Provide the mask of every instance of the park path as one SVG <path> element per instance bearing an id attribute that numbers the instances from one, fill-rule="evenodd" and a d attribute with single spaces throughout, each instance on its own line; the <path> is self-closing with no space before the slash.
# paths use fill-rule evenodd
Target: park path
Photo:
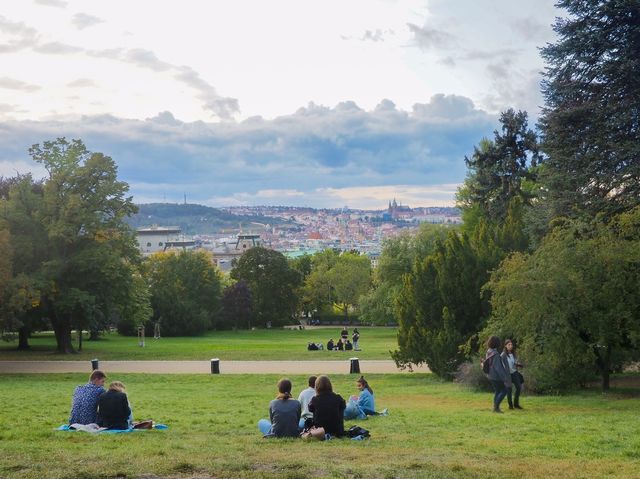
<path id="1" fill-rule="evenodd" d="M 350 370 L 350 360 L 341 361 L 228 361 L 220 360 L 219 369 L 221 374 L 348 374 Z M 99 361 L 99 368 L 108 373 L 140 373 L 163 374 L 211 374 L 211 361 Z M 0 361 L 0 374 L 15 373 L 68 373 L 91 372 L 91 361 Z M 360 371 L 364 374 L 385 373 L 406 373 L 408 370 L 400 371 L 392 360 L 359 360 Z M 417 372 L 429 372 L 427 367 L 423 366 L 413 369 Z"/>

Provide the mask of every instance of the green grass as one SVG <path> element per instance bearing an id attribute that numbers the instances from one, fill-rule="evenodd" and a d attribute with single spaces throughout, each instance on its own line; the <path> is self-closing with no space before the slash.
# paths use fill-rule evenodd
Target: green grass
<path id="1" fill-rule="evenodd" d="M 151 338 L 146 339 L 144 348 L 140 348 L 136 337 L 126 337 L 113 333 L 107 334 L 96 341 L 83 340 L 83 351 L 77 354 L 69 355 L 54 354 L 55 340 L 52 333 L 37 333 L 29 340 L 31 351 L 16 351 L 17 342 L 0 342 L 0 360 L 86 360 L 96 357 L 102 360 L 208 360 L 214 356 L 224 360 L 342 360 L 354 352 L 307 351 L 307 342 L 321 342 L 325 344 L 332 336 L 336 341 L 340 333 L 340 327 L 327 328 L 296 330 L 275 329 L 269 330 L 212 332 L 200 337 L 180 337 L 172 338 L 164 337 L 158 340 Z M 389 351 L 397 349 L 396 328 L 359 328 L 361 335 L 360 345 L 362 350 L 357 352 L 359 359 L 390 359 Z M 77 337 L 73 343 L 77 347 Z"/>
<path id="2" fill-rule="evenodd" d="M 112 478 L 116 477 L 175 478 L 358 478 L 377 479 L 406 478 L 488 478 L 504 477 L 541 478 L 631 478 L 640 476 L 640 441 L 637 400 L 615 392 L 605 396 L 593 391 L 554 397 L 525 396 L 522 402 L 525 410 L 496 415 L 490 412 L 491 394 L 470 392 L 450 383 L 443 383 L 426 374 L 372 375 L 368 378 L 375 391 L 378 408 L 389 407 L 391 415 L 357 422 L 371 431 L 372 439 L 360 442 L 341 440 L 307 443 L 296 440 L 262 440 L 256 428 L 257 419 L 267 416 L 268 402 L 275 396 L 276 375 L 118 375 L 127 384 L 136 419 L 152 418 L 169 425 L 171 429 L 120 435 L 98 435 L 58 432 L 53 429 L 66 421 L 74 385 L 85 381 L 87 376 L 74 374 L 0 375 L 0 478 Z M 345 396 L 355 393 L 354 376 L 332 376 L 335 389 Z M 306 378 L 292 375 L 296 395 Z"/>

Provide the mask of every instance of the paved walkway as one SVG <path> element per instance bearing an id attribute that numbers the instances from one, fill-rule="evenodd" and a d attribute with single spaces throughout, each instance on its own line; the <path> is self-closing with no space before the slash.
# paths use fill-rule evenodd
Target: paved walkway
<path id="1" fill-rule="evenodd" d="M 341 361 L 219 361 L 220 374 L 249 374 L 253 373 L 276 374 L 348 374 L 350 370 L 350 360 Z M 100 361 L 99 367 L 108 373 L 196 374 L 211 374 L 211 363 L 207 361 Z M 0 361 L 0 373 L 66 373 L 91 372 L 91 361 Z M 387 360 L 359 360 L 360 370 L 363 374 L 384 373 L 399 373 L 408 372 L 399 370 L 393 361 Z M 417 372 L 430 372 L 426 366 L 413 369 Z"/>

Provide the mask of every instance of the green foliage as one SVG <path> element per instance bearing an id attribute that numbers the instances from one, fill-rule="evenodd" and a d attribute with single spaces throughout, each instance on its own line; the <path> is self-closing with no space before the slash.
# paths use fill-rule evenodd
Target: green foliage
<path id="1" fill-rule="evenodd" d="M 250 249 L 242 255 L 231 272 L 231 278 L 238 281 L 243 279 L 249 287 L 253 301 L 253 308 L 257 325 L 264 328 L 269 322 L 273 326 L 283 325 L 290 321 L 297 313 L 298 299 L 296 295 L 297 288 L 301 283 L 301 274 L 291 268 L 285 256 L 276 251 L 260 247 L 255 247 Z"/>
<path id="2" fill-rule="evenodd" d="M 554 29 L 559 40 L 541 49 L 542 56 L 547 64 L 543 86 L 545 106 L 541 120 L 544 150 L 548 157 L 543 177 L 546 193 L 544 198 L 545 208 L 540 210 L 548 220 L 558 216 L 574 217 L 584 215 L 593 217 L 600 213 L 610 216 L 618 212 L 631 209 L 640 203 L 640 129 L 639 125 L 640 83 L 637 78 L 640 67 L 640 12 L 636 0 L 603 1 L 560 0 L 557 5 L 567 11 L 568 17 L 557 20 Z"/>
<path id="3" fill-rule="evenodd" d="M 222 302 L 222 313 L 221 320 L 215 326 L 224 329 L 232 328 L 233 329 L 251 329 L 253 316 L 253 303 L 250 289 L 243 279 L 229 286 L 223 291 Z"/>
<path id="4" fill-rule="evenodd" d="M 492 293 L 493 317 L 481 336 L 486 337 L 492 334 L 516 338 L 520 344 L 519 352 L 527 364 L 531 376 L 540 390 L 555 390 L 586 383 L 595 373 L 601 376 L 604 390 L 609 387 L 609 375 L 630 360 L 638 360 L 640 343 L 640 242 L 639 238 L 640 207 L 617 217 L 610 224 L 600 220 L 590 223 L 568 220 L 558 224 L 536 251 L 529 255 L 515 254 L 508 258 L 493 275 L 487 287 Z"/>
<path id="5" fill-rule="evenodd" d="M 30 176 L 20 176 L 13 181 L 3 202 L 4 220 L 11 234 L 14 276 L 21 286 L 16 290 L 24 297 L 23 290 L 34 292 L 30 307 L 39 309 L 39 315 L 48 318 L 56 334 L 59 352 L 69 352 L 73 350 L 70 333 L 72 328 L 86 328 L 96 331 L 107 326 L 126 304 L 131 280 L 131 264 L 139 261 L 134 235 L 122 219 L 136 211 L 130 197 L 126 197 L 128 185 L 117 180 L 117 169 L 112 159 L 101 154 L 89 152 L 80 140 L 61 139 L 31 146 L 29 153 L 35 161 L 42 164 L 49 176 L 43 183 L 34 183 Z M 20 315 L 24 324 L 30 316 L 29 310 Z"/>
<path id="6" fill-rule="evenodd" d="M 221 291 L 221 276 L 207 253 L 203 251 L 182 251 L 157 253 L 149 257 L 144 265 L 144 272 L 150 287 L 154 321 L 160 322 L 162 334 L 166 336 L 179 336 L 198 335 L 213 327 L 219 315 Z"/>
<path id="7" fill-rule="evenodd" d="M 117 323 L 117 327 L 120 334 L 132 336 L 137 334 L 138 327 L 144 327 L 153 314 L 153 310 L 151 306 L 151 292 L 145 278 L 138 271 L 134 270 L 130 272 L 131 281 L 127 293 L 127 297 L 120 317 Z"/>

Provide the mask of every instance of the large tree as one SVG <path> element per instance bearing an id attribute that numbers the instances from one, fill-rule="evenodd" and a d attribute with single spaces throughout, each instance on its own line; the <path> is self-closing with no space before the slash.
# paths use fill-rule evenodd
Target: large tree
<path id="1" fill-rule="evenodd" d="M 38 299 L 31 305 L 50 321 L 55 333 L 58 353 L 72 352 L 71 333 L 72 328 L 93 328 L 107 323 L 126 301 L 131 269 L 130 264 L 139 260 L 134 234 L 122 219 L 136 211 L 131 198 L 126 196 L 128 184 L 117 180 L 117 167 L 112 159 L 100 153 L 89 152 L 81 141 L 61 139 L 31 146 L 29 152 L 33 159 L 44 167 L 47 173 L 41 192 L 34 188 L 30 177 L 23 178 L 10 188 L 9 196 L 6 201 L 5 218 L 14 245 L 13 267 L 14 275 L 23 278 L 25 284 L 38 291 Z"/>
<path id="2" fill-rule="evenodd" d="M 516 254 L 505 261 L 493 275 L 488 287 L 492 293 L 493 315 L 483 336 L 494 334 L 518 338 L 520 345 L 520 351 L 538 388 L 543 390 L 560 389 L 586 382 L 596 373 L 601 376 L 603 389 L 609 389 L 609 375 L 628 361 L 638 360 L 640 348 L 640 206 L 629 212 L 610 218 L 606 224 L 601 217 L 593 222 L 567 220 L 558 225 L 543 241 L 540 247 L 531 254 Z"/>
<path id="3" fill-rule="evenodd" d="M 633 208 L 640 203 L 640 9 L 636 0 L 560 0 L 557 5 L 567 10 L 568 16 L 557 20 L 554 27 L 558 40 L 542 49 L 542 55 L 547 64 L 543 86 L 545 105 L 540 123 L 543 133 L 543 148 L 548 157 L 544 170 L 546 213 L 547 219 L 559 216 L 594 216 L 598 213 L 609 215 Z"/>
<path id="4" fill-rule="evenodd" d="M 149 257 L 144 265 L 144 272 L 150 286 L 154 321 L 160 321 L 163 335 L 172 336 L 186 336 L 202 334 L 213 327 L 220 315 L 220 300 L 222 292 L 221 275 L 213 263 L 210 255 L 203 251 L 186 251 L 176 252 L 170 251 L 155 254 Z"/>
<path id="5" fill-rule="evenodd" d="M 257 323 L 262 326 L 270 324 L 274 326 L 284 324 L 289 321 L 295 316 L 298 303 L 296 292 L 301 280 L 300 273 L 291 268 L 286 258 L 282 253 L 261 247 L 254 247 L 245 252 L 240 258 L 231 272 L 231 277 L 236 280 L 244 280 L 249 287 L 253 301 L 254 313 Z"/>

